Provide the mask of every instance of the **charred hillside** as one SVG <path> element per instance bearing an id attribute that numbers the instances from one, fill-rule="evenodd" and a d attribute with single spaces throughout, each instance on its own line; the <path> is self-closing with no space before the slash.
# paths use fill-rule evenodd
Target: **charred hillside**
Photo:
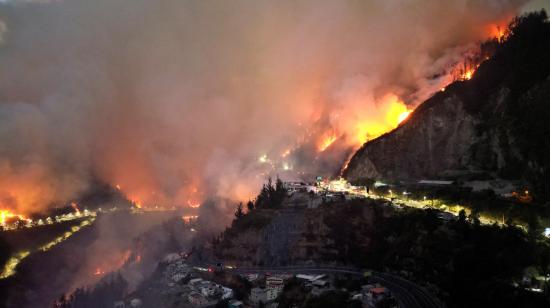
<path id="1" fill-rule="evenodd" d="M 550 24 L 546 12 L 542 11 L 516 18 L 509 26 L 507 39 L 498 45 L 493 56 L 481 64 L 470 80 L 458 81 L 448 86 L 445 90 L 436 94 L 417 108 L 408 120 L 395 130 L 365 144 L 354 155 L 343 175 L 349 180 L 368 178 L 399 180 L 414 180 L 423 178 L 486 179 L 499 179 L 525 181 L 538 191 L 538 195 L 547 198 L 550 194 L 550 77 Z"/>

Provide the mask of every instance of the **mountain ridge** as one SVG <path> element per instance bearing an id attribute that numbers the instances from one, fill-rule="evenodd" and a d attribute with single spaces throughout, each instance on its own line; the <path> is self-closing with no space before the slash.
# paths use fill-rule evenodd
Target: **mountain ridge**
<path id="1" fill-rule="evenodd" d="M 510 24 L 508 38 L 497 46 L 493 56 L 481 64 L 471 79 L 452 83 L 443 91 L 437 93 L 418 107 L 404 123 L 394 130 L 364 144 L 353 156 L 343 174 L 347 180 L 356 181 L 364 178 L 412 181 L 422 179 L 445 178 L 459 180 L 486 179 L 515 181 L 534 188 L 540 197 L 546 199 L 550 194 L 550 155 L 550 149 L 550 110 L 550 23 L 544 10 L 518 17 Z"/>

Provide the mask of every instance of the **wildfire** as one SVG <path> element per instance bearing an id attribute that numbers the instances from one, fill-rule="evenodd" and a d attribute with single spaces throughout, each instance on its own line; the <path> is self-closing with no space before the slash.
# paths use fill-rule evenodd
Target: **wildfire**
<path id="1" fill-rule="evenodd" d="M 134 204 L 136 208 L 140 209 L 142 208 L 142 204 L 141 201 L 137 200 L 139 199 L 132 198 L 128 198 L 131 202 L 132 203 Z"/>
<path id="2" fill-rule="evenodd" d="M 318 146 L 318 148 L 319 152 L 323 152 L 331 145 L 335 142 L 337 138 L 333 131 L 327 135 L 324 136 Z"/>
<path id="3" fill-rule="evenodd" d="M 77 216 L 81 215 L 80 214 L 80 211 L 77 204 L 74 201 L 73 203 L 72 201 L 71 206 L 75 211 Z"/>
<path id="4" fill-rule="evenodd" d="M 398 118 L 398 124 L 399 124 L 408 118 L 411 113 L 411 111 L 405 111 L 401 113 Z"/>
<path id="5" fill-rule="evenodd" d="M 22 220 L 28 221 L 30 219 L 28 219 L 22 215 L 14 213 L 9 210 L 0 210 L 0 225 L 1 227 L 5 227 L 7 225 L 8 221 L 9 220 L 17 218 L 17 219 Z"/>
<path id="6" fill-rule="evenodd" d="M 475 70 L 474 68 L 470 68 L 468 69 L 460 75 L 459 79 L 462 80 L 470 80 L 475 72 Z"/>
<path id="7" fill-rule="evenodd" d="M 197 208 L 201 206 L 200 202 L 195 201 L 191 199 L 188 199 L 187 202 L 189 207 L 193 208 Z"/>
<path id="8" fill-rule="evenodd" d="M 105 274 L 105 273 L 102 269 L 98 267 L 98 269 L 97 267 L 93 274 L 95 276 L 99 276 Z"/>
<path id="9" fill-rule="evenodd" d="M 187 223 L 188 223 L 192 220 L 196 219 L 199 217 L 196 215 L 184 215 L 186 216 L 182 216 L 182 220 Z"/>
<path id="10" fill-rule="evenodd" d="M 359 122 L 356 126 L 356 144 L 361 145 L 367 141 L 376 138 L 385 133 L 395 128 L 409 116 L 412 111 L 408 109 L 404 102 L 399 99 L 396 95 L 390 94 L 385 96 L 380 105 L 380 109 L 381 119 L 373 119 L 369 121 Z"/>
<path id="11" fill-rule="evenodd" d="M 507 28 L 504 26 L 505 27 L 498 25 L 492 25 L 490 29 L 490 37 L 492 37 L 496 39 L 499 43 L 502 43 L 506 38 L 507 34 L 505 30 L 503 30 Z"/>

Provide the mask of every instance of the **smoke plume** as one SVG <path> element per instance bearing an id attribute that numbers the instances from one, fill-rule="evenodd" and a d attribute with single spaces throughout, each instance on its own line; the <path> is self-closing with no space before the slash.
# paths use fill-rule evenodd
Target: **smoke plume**
<path id="1" fill-rule="evenodd" d="M 299 170 L 305 160 L 292 155 L 304 143 L 316 144 L 323 134 L 334 132 L 343 147 L 355 146 L 369 138 L 370 127 L 386 131 L 393 128 L 386 118 L 392 104 L 409 110 L 446 83 L 447 73 L 468 49 L 489 36 L 493 26 L 505 24 L 527 1 L 498 0 L 420 1 L 291 1 L 67 0 L 63 1 L 0 1 L 0 205 L 20 212 L 38 212 L 53 204 L 74 198 L 88 188 L 93 178 L 119 186 L 129 197 L 146 205 L 188 205 L 212 194 L 225 198 L 240 199 L 252 197 L 269 172 L 285 169 Z"/>

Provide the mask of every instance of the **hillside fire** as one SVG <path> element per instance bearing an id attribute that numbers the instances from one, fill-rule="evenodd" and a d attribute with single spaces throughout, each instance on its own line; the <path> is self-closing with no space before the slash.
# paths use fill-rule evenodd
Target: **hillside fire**
<path id="1" fill-rule="evenodd" d="M 327 135 L 323 137 L 319 145 L 318 146 L 318 150 L 319 152 L 323 152 L 335 142 L 337 138 L 335 134 L 332 132 Z"/>
<path id="2" fill-rule="evenodd" d="M 14 224 L 18 222 L 27 223 L 30 221 L 29 219 L 24 216 L 20 214 L 16 214 L 10 211 L 11 210 L 3 209 L 5 210 L 0 210 L 0 227 L 3 229 L 8 229 Z"/>

